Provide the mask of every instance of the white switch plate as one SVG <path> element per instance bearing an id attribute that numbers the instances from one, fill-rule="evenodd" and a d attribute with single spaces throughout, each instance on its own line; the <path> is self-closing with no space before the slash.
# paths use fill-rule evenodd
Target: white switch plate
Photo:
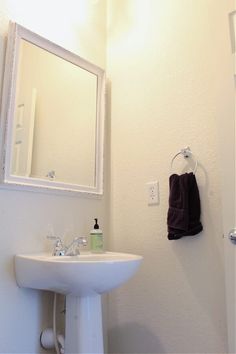
<path id="1" fill-rule="evenodd" d="M 159 204 L 159 182 L 157 181 L 152 181 L 154 182 L 149 182 L 146 184 L 147 188 L 147 201 L 148 205 L 155 205 Z"/>

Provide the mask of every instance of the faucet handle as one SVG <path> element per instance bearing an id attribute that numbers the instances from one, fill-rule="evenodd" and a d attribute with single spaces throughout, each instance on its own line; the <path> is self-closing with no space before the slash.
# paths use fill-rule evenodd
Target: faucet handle
<path id="1" fill-rule="evenodd" d="M 78 245 L 86 246 L 88 244 L 87 239 L 86 237 L 77 237 L 73 240 L 75 241 L 79 244 Z"/>
<path id="2" fill-rule="evenodd" d="M 58 245 L 62 245 L 63 244 L 62 239 L 58 236 L 47 235 L 47 237 L 46 235 L 47 239 L 51 240 L 55 240 L 55 244 Z"/>
<path id="3" fill-rule="evenodd" d="M 53 256 L 60 255 L 64 255 L 65 251 L 63 248 L 64 248 L 63 243 L 61 238 L 57 236 L 47 235 L 47 239 L 51 240 L 55 240 L 54 248 L 52 254 Z"/>

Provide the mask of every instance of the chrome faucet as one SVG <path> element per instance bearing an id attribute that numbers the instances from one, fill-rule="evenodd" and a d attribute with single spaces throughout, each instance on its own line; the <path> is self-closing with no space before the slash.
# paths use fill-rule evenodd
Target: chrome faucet
<path id="1" fill-rule="evenodd" d="M 52 254 L 54 256 L 76 256 L 80 254 L 79 246 L 82 245 L 82 246 L 86 246 L 87 245 L 87 241 L 85 237 L 76 237 L 68 246 L 64 245 L 64 244 L 60 237 L 54 236 L 47 236 L 47 238 L 51 240 L 55 240 L 55 242 Z"/>

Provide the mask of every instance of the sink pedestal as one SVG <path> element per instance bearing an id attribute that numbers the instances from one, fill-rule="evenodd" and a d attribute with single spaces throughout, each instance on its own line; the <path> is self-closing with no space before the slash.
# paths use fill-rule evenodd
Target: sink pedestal
<path id="1" fill-rule="evenodd" d="M 89 353 L 100 354 L 104 354 L 103 342 L 102 319 L 101 295 L 81 297 L 73 295 L 66 295 L 66 311 L 65 354 L 84 354 Z"/>

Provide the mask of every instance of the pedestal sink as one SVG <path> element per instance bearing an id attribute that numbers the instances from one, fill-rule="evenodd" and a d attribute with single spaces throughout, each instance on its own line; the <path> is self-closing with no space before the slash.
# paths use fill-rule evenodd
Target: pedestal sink
<path id="1" fill-rule="evenodd" d="M 103 344 L 102 326 L 101 295 L 121 285 L 134 275 L 142 261 L 142 257 L 137 255 L 122 253 L 107 252 L 100 254 L 93 254 L 88 252 L 84 252 L 77 256 L 55 256 L 45 253 L 15 256 L 15 266 L 17 283 L 21 287 L 51 291 L 66 295 L 66 318 L 65 341 L 65 354 L 93 353 L 100 354 L 104 353 Z"/>

